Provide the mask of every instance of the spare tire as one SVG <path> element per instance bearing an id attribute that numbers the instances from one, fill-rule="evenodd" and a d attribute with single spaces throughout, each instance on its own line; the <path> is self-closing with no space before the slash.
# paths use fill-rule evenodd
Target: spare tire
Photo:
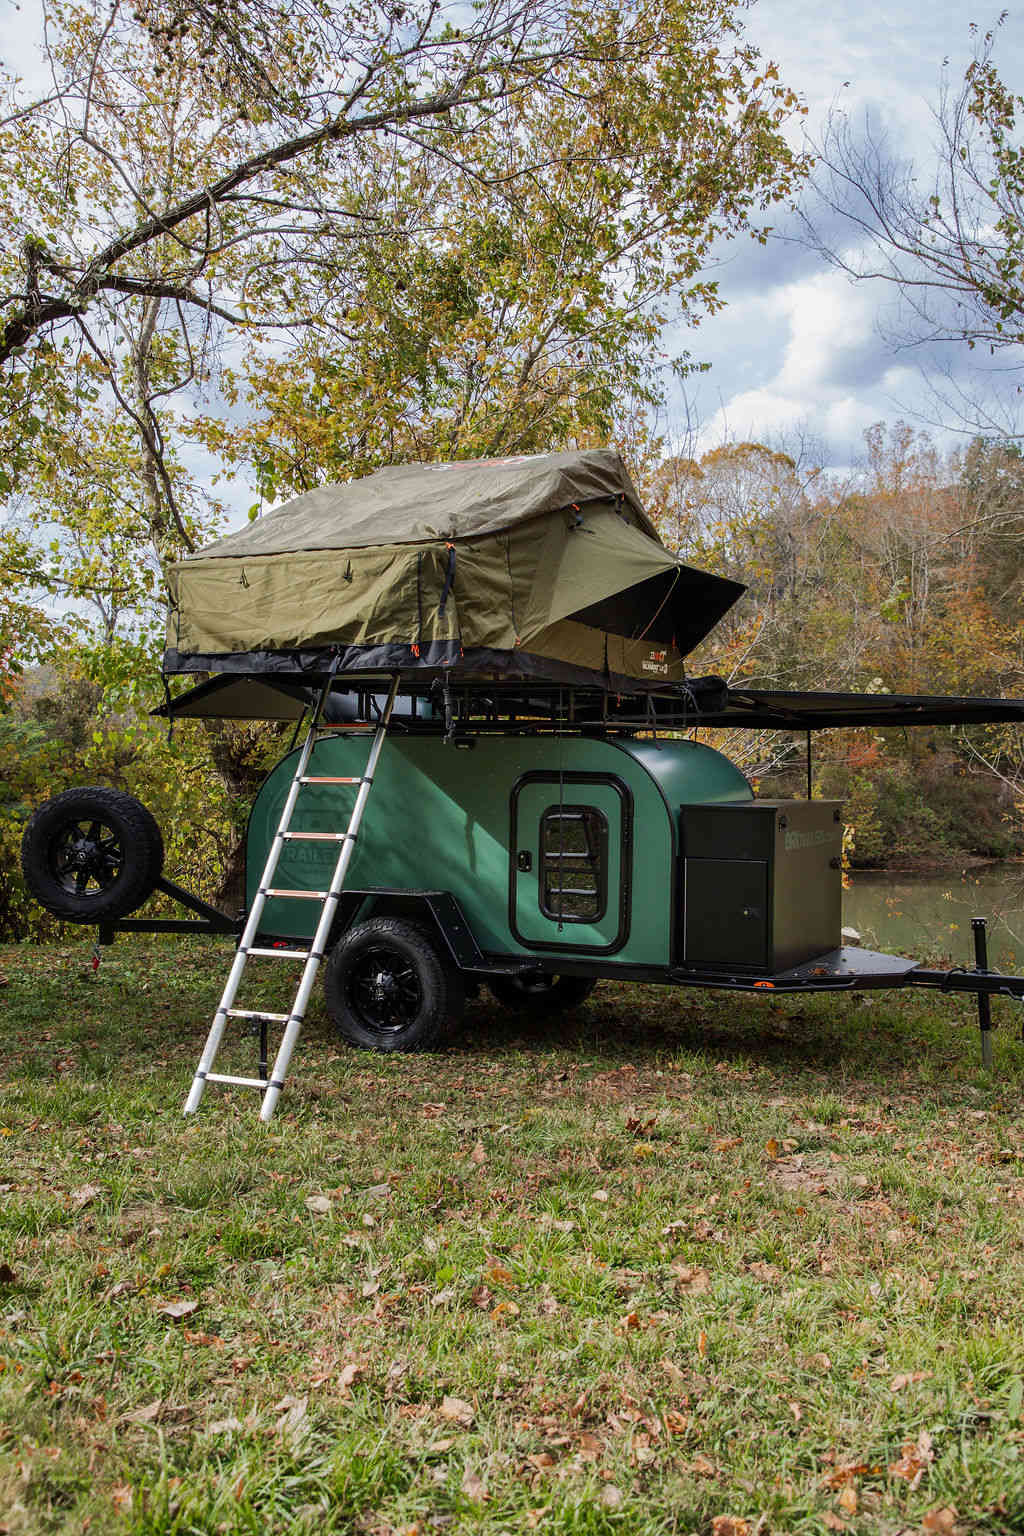
<path id="1" fill-rule="evenodd" d="M 21 865 L 27 887 L 39 904 L 52 914 L 69 922 L 92 923 L 124 917 L 139 907 L 153 891 L 162 873 L 164 852 L 161 834 L 152 814 L 135 797 L 103 786 L 67 790 L 40 806 L 26 824 L 21 847 Z"/>

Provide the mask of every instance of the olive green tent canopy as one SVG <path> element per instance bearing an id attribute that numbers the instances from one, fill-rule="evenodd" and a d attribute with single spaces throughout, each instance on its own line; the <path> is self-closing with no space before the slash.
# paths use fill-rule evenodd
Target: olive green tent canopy
<path id="1" fill-rule="evenodd" d="M 242 531 L 221 539 L 173 567 L 165 672 L 211 671 L 255 674 L 320 674 L 336 662 L 338 673 L 446 671 L 490 678 L 541 677 L 613 688 L 660 685 L 685 678 L 684 659 L 744 591 L 741 585 L 688 567 L 663 546 L 618 455 L 606 449 L 483 461 L 391 467 L 349 484 L 325 486 L 297 497 Z"/>

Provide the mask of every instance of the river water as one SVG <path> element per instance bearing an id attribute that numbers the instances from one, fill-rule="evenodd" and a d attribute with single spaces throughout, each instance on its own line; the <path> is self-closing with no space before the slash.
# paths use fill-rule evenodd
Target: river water
<path id="1" fill-rule="evenodd" d="M 1024 970 L 1024 863 L 1005 863 L 964 871 L 918 874 L 853 872 L 851 888 L 843 893 L 843 923 L 858 930 L 864 947 L 925 959 L 948 957 L 954 964 L 973 965 L 972 917 L 981 916 L 989 921 L 989 964 L 993 969 Z"/>

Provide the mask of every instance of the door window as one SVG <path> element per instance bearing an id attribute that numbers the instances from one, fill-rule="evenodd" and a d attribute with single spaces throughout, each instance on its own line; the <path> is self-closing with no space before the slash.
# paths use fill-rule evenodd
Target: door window
<path id="1" fill-rule="evenodd" d="M 545 916 L 563 923 L 596 923 L 603 917 L 607 904 L 608 866 L 608 821 L 603 812 L 595 806 L 556 804 L 548 807 L 541 816 L 539 842 L 540 859 L 539 904 Z"/>

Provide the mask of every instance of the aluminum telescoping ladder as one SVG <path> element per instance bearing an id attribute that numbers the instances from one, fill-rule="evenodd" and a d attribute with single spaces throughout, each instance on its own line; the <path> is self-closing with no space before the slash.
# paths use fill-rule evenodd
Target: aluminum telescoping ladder
<path id="1" fill-rule="evenodd" d="M 375 732 L 363 776 L 351 778 L 314 776 L 307 772 L 317 737 L 335 728 L 319 724 L 334 678 L 329 677 L 319 697 L 250 912 L 184 1108 L 185 1115 L 197 1111 L 207 1082 L 260 1089 L 263 1095 L 259 1118 L 266 1123 L 273 1117 L 329 936 L 387 733 L 400 681 L 395 675 Z M 285 1025 L 271 1074 L 253 1078 L 216 1073 L 212 1070 L 229 1017 L 250 1019 L 264 1026 L 267 1021 Z M 232 1007 L 247 963 L 252 958 L 303 959 L 302 972 L 289 1014 L 282 1014 Z M 255 945 L 265 904 L 269 897 L 314 899 L 322 902 L 321 915 L 310 948 L 262 948 Z M 341 846 L 328 890 L 315 892 L 274 888 L 272 882 L 286 841 L 335 841 Z M 302 788 L 320 784 L 359 785 L 346 832 L 292 832 L 290 826 Z"/>

